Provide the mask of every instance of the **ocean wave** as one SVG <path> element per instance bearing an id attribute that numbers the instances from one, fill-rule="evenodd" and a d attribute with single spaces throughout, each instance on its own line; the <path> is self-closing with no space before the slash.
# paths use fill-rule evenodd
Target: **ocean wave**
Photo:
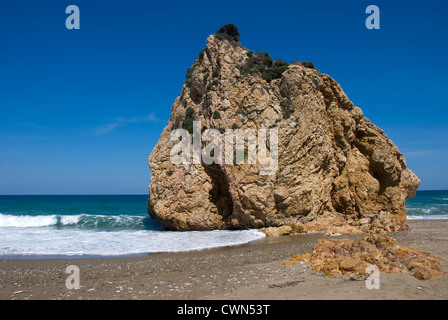
<path id="1" fill-rule="evenodd" d="M 20 256 L 122 256 L 161 252 L 180 252 L 243 244 L 255 240 L 264 238 L 265 234 L 256 230 L 225 230 L 203 231 L 168 231 L 138 230 L 104 231 L 81 229 L 51 230 L 43 228 L 22 228 L 15 230 L 8 228 L 0 228 L 0 256 L 12 257 Z"/>
<path id="2" fill-rule="evenodd" d="M 48 227 L 52 226 L 57 227 L 68 227 L 91 228 L 121 228 L 143 227 L 149 218 L 142 216 L 119 215 L 115 216 L 79 214 L 80 215 L 20 215 L 0 214 L 0 227 L 28 228 L 37 227 Z"/>
<path id="3" fill-rule="evenodd" d="M 448 211 L 445 205 L 434 205 L 430 207 L 421 207 L 407 206 L 408 217 L 409 216 L 413 216 L 413 215 L 417 216 L 426 215 L 430 216 L 433 215 L 448 215 Z"/>

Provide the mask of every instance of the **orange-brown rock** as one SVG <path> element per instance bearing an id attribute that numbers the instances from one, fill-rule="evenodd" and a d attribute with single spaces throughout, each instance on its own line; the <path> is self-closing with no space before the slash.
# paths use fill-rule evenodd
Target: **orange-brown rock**
<path id="1" fill-rule="evenodd" d="M 289 234 L 292 232 L 292 227 L 285 225 L 286 226 L 276 227 L 272 227 L 262 228 L 258 230 L 266 234 L 267 237 L 276 237 Z"/>
<path id="2" fill-rule="evenodd" d="M 345 226 L 329 226 L 326 230 L 325 235 L 336 236 L 334 235 L 351 234 L 360 234 L 364 233 L 362 229 L 359 227 L 347 225 Z M 365 230 L 368 231 L 368 230 L 369 229 Z"/>
<path id="3" fill-rule="evenodd" d="M 432 253 L 419 249 L 402 247 L 393 239 L 386 236 L 373 235 L 365 237 L 358 242 L 348 239 L 342 239 L 320 240 L 315 246 L 311 253 L 299 255 L 293 255 L 289 261 L 305 261 L 316 271 L 324 274 L 333 276 L 337 274 L 363 275 L 366 274 L 366 268 L 370 265 L 375 265 L 379 268 L 380 272 L 391 273 L 404 273 L 409 272 L 415 277 L 421 280 L 426 280 L 443 276 L 445 274 L 440 262 L 444 260 L 440 257 Z"/>
<path id="4" fill-rule="evenodd" d="M 292 256 L 290 259 L 290 261 L 297 261 L 308 262 L 310 258 L 311 254 L 310 253 L 307 253 L 303 254 L 300 255 L 298 254 Z"/>
<path id="5" fill-rule="evenodd" d="M 420 181 L 408 168 L 403 155 L 389 138 L 363 115 L 362 111 L 351 102 L 337 82 L 328 75 L 300 64 L 290 64 L 279 77 L 269 82 L 261 68 L 246 72 L 242 72 L 253 64 L 254 54 L 236 42 L 209 35 L 206 46 L 193 64 L 179 95 L 173 103 L 169 120 L 149 158 L 151 173 L 148 210 L 151 217 L 158 219 L 165 227 L 175 230 L 239 229 L 288 226 L 303 232 L 328 229 L 333 226 L 353 226 L 365 232 L 380 233 L 407 229 L 405 201 L 416 194 Z M 174 165 L 170 158 L 170 152 L 176 142 L 169 140 L 174 129 L 182 128 L 187 116 L 187 110 L 193 110 L 193 120 L 200 121 L 202 129 L 214 128 L 224 133 L 226 129 L 239 128 L 243 130 L 278 129 L 278 170 L 272 175 L 259 175 L 263 164 L 206 164 Z"/>

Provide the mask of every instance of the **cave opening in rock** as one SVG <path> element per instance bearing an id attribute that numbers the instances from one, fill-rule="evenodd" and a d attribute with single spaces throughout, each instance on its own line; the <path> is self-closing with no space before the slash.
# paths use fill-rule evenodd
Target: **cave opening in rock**
<path id="1" fill-rule="evenodd" d="M 214 164 L 207 165 L 203 164 L 204 169 L 206 174 L 210 177 L 213 185 L 210 191 L 209 196 L 210 201 L 216 206 L 219 215 L 221 215 L 223 220 L 229 217 L 233 212 L 233 201 L 230 194 L 229 189 L 229 185 L 228 180 L 220 165 Z"/>

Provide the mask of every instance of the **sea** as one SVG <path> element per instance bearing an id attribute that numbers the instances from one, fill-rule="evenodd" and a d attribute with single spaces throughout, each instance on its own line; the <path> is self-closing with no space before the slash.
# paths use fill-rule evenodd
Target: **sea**
<path id="1" fill-rule="evenodd" d="M 173 231 L 168 231 L 156 220 L 149 217 L 147 210 L 148 195 L 0 195 L 0 259 L 66 258 L 103 257 L 116 257 L 137 256 L 160 252 L 179 252 L 242 244 L 266 237 L 263 233 L 256 230 Z"/>
<path id="2" fill-rule="evenodd" d="M 150 218 L 147 212 L 148 195 L 0 195 L 0 259 L 67 258 L 140 256 L 160 252 L 181 252 L 242 244 L 266 237 L 263 233 L 256 230 L 173 231 L 166 230 L 157 220 Z M 448 191 L 418 191 L 415 197 L 410 199 L 406 204 L 409 219 L 448 219 Z"/>

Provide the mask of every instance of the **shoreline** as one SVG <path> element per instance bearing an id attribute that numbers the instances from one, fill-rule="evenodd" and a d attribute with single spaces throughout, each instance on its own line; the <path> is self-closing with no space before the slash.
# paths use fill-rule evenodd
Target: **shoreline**
<path id="1" fill-rule="evenodd" d="M 73 254 L 74 255 L 66 254 L 34 254 L 8 255 L 0 256 L 0 261 L 5 260 L 71 260 L 94 259 L 109 259 L 132 258 L 144 257 L 155 254 L 170 254 L 194 252 L 205 252 L 211 250 L 219 250 L 225 248 L 229 248 L 257 244 L 261 245 L 266 241 L 288 241 L 295 236 L 303 236 L 305 235 L 325 233 L 325 231 L 313 231 L 308 233 L 298 234 L 292 234 L 287 236 L 275 237 L 271 238 L 267 237 L 251 240 L 245 243 L 224 245 L 214 247 L 194 249 L 182 251 L 167 251 L 145 252 L 126 254 L 111 255 L 89 254 L 79 254 L 81 255 Z M 411 221 L 434 221 L 432 220 L 448 221 L 448 215 L 446 216 L 429 216 L 428 218 L 420 216 L 407 216 L 408 223 Z M 256 228 L 252 230 L 258 231 Z"/>
<path id="2" fill-rule="evenodd" d="M 381 288 L 377 290 L 367 290 L 363 281 L 352 281 L 346 276 L 328 277 L 316 272 L 305 265 L 283 266 L 282 262 L 287 261 L 292 254 L 311 252 L 316 242 L 324 238 L 352 238 L 357 240 L 367 235 L 345 235 L 333 237 L 325 236 L 321 233 L 311 233 L 269 238 L 264 238 L 238 245 L 212 248 L 192 251 L 153 253 L 144 256 L 122 257 L 35 259 L 0 259 L 0 299 L 6 300 L 15 299 L 33 300 L 46 299 L 177 299 L 368 299 L 448 299 L 448 275 L 438 279 L 424 281 L 416 279 L 409 274 L 381 274 Z M 422 219 L 409 219 L 409 231 L 388 234 L 404 246 L 414 247 L 433 252 L 448 259 L 448 220 Z M 65 272 L 68 265 L 77 265 L 80 271 L 80 289 L 67 289 L 65 283 L 69 274 Z M 448 272 L 448 264 L 444 261 L 443 268 Z"/>

